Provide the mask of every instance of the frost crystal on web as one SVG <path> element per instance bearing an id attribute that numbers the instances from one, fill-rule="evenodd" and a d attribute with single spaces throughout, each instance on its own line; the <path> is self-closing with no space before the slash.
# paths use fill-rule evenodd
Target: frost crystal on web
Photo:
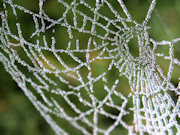
<path id="1" fill-rule="evenodd" d="M 126 6 L 122 0 L 113 1 L 109 0 L 70 0 L 46 1 L 40 0 L 28 7 L 20 3 L 10 0 L 3 1 L 3 9 L 0 13 L 1 20 L 0 31 L 0 60 L 4 65 L 6 71 L 10 73 L 12 77 L 41 114 L 51 126 L 57 134 L 83 134 L 87 135 L 94 134 L 144 134 L 180 134 L 180 127 L 179 123 L 180 111 L 180 97 L 176 100 L 172 99 L 170 92 L 174 93 L 178 97 L 180 86 L 175 86 L 172 82 L 172 75 L 175 68 L 179 69 L 180 63 L 179 59 L 175 56 L 174 49 L 180 43 L 180 38 L 174 39 L 170 41 L 157 41 L 149 36 L 148 31 L 150 28 L 148 24 L 156 4 L 156 0 L 151 1 L 144 21 L 140 23 L 133 19 Z M 133 54 L 129 43 L 136 38 L 137 42 L 132 46 L 138 46 L 137 55 Z M 158 63 L 158 59 L 168 62 L 168 66 L 167 71 Z M 168 53 L 161 51 L 161 47 L 168 48 Z M 57 8 L 54 13 L 51 8 Z M 127 80 L 128 86 L 123 85 Z"/>

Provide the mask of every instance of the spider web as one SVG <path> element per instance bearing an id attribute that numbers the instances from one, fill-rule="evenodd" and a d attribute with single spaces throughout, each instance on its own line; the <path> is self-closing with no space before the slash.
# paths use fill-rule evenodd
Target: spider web
<path id="1" fill-rule="evenodd" d="M 180 126 L 178 121 L 180 114 L 180 99 L 174 100 L 169 92 L 170 91 L 179 96 L 179 86 L 175 86 L 171 81 L 174 68 L 179 68 L 180 64 L 179 59 L 175 57 L 174 50 L 180 40 L 180 38 L 174 39 L 170 41 L 157 41 L 149 37 L 148 30 L 151 28 L 147 25 L 156 4 L 156 0 L 151 1 L 144 21 L 140 23 L 132 19 L 131 15 L 122 0 L 113 1 L 107 0 L 98 0 L 94 1 L 84 0 L 60 0 L 51 2 L 40 0 L 34 4 L 34 7 L 29 9 L 19 4 L 12 1 L 3 1 L 3 9 L 0 13 L 1 18 L 0 35 L 1 42 L 0 47 L 0 60 L 4 65 L 6 71 L 10 73 L 12 77 L 41 114 L 51 126 L 57 134 L 95 134 L 118 134 L 122 133 L 129 134 L 180 134 Z M 50 14 L 48 8 L 53 2 L 58 7 L 56 13 Z M 133 54 L 130 45 L 132 40 L 138 41 L 132 46 L 137 46 L 137 53 Z M 158 59 L 166 61 L 168 69 L 164 69 L 157 61 Z M 160 51 L 162 47 L 167 48 L 167 52 Z M 125 82 L 129 84 L 128 86 L 124 85 Z M 28 26 L 27 30 L 24 25 Z M 24 19 L 21 23 L 20 19 Z"/>

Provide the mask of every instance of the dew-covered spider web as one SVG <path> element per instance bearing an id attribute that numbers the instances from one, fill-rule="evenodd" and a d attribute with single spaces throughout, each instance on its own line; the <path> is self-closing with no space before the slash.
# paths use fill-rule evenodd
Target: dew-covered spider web
<path id="1" fill-rule="evenodd" d="M 180 101 L 179 94 L 180 84 L 174 85 L 172 77 L 174 73 L 179 83 L 178 69 L 180 71 L 180 60 L 177 51 L 180 47 L 180 38 L 158 41 L 154 38 L 149 36 L 149 32 L 153 26 L 150 26 L 149 23 L 155 10 L 156 0 L 147 2 L 147 12 L 145 13 L 144 20 L 140 22 L 133 18 L 124 0 L 48 0 L 30 1 L 6 0 L 2 2 L 0 14 L 0 60 L 3 64 L 6 71 L 10 73 L 12 77 L 30 100 L 36 108 L 54 130 L 56 134 L 98 135 L 105 134 L 119 135 L 120 134 L 152 134 L 156 135 L 173 134 L 180 134 Z"/>

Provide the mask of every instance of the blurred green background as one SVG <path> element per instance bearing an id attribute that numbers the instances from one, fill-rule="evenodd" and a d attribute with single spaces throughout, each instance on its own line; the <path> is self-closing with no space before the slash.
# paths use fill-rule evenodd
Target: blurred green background
<path id="1" fill-rule="evenodd" d="M 50 135 L 55 134 L 50 127 L 40 115 L 39 113 L 24 94 L 23 92 L 12 79 L 12 78 L 5 70 L 1 62 L 0 65 L 0 135 Z M 150 36 L 156 40 L 160 41 L 164 39 L 169 40 L 175 38 L 180 37 L 180 0 L 157 0 L 156 10 L 161 18 L 158 18 L 156 14 L 153 14 L 152 18 L 149 24 L 152 28 L 150 30 Z M 127 7 L 133 18 L 139 22 L 142 22 L 147 12 L 148 6 L 148 0 L 124 0 L 124 2 Z M 32 1 L 24 0 L 23 4 L 27 6 L 33 7 L 36 2 L 37 5 L 37 1 L 33 0 Z M 177 79 L 179 74 L 178 68 L 174 75 L 173 82 L 175 86 L 179 83 Z M 53 4 L 49 6 L 49 10 L 52 14 L 56 12 L 56 8 L 52 8 L 57 4 Z M 180 55 L 180 48 L 176 47 L 176 52 L 178 59 Z M 166 27 L 164 29 L 163 25 Z M 2 0 L 1 2 L 0 4 L 2 4 Z M 164 23 L 162 26 L 162 22 Z"/>

